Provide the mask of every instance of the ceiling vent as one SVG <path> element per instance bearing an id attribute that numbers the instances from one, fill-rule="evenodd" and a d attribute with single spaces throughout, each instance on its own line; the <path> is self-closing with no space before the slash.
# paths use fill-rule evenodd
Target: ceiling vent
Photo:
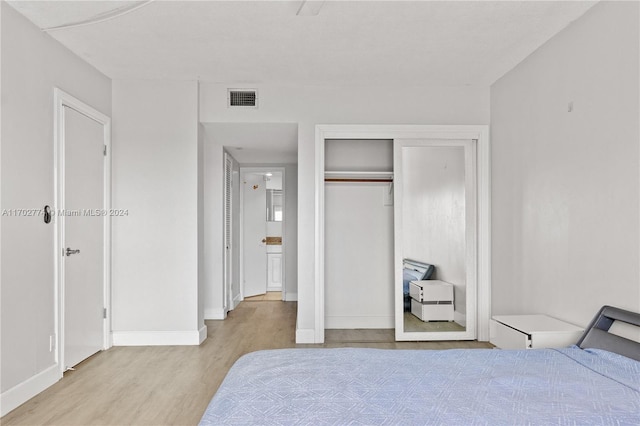
<path id="1" fill-rule="evenodd" d="M 257 108 L 257 103 L 258 97 L 256 89 L 228 89 L 228 107 L 244 107 Z"/>

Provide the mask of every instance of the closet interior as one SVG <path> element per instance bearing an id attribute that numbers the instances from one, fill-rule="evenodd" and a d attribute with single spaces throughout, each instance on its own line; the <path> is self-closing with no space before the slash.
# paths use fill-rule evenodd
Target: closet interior
<path id="1" fill-rule="evenodd" d="M 384 328 L 394 328 L 394 248 L 393 197 L 393 139 L 357 140 L 326 139 L 325 144 L 325 329 Z"/>

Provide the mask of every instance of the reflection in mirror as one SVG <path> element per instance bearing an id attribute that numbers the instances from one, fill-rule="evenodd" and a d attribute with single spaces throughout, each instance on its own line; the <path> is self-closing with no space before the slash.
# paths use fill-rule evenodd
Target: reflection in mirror
<path id="1" fill-rule="evenodd" d="M 402 153 L 402 231 L 404 314 L 404 332 L 450 332 L 465 331 L 466 295 L 466 275 L 465 168 L 465 152 L 463 146 L 402 146 Z M 430 273 L 425 273 L 425 265 L 432 266 Z"/>
<path id="2" fill-rule="evenodd" d="M 283 218 L 282 201 L 282 189 L 266 189 L 266 209 L 267 221 L 272 222 L 282 222 Z"/>

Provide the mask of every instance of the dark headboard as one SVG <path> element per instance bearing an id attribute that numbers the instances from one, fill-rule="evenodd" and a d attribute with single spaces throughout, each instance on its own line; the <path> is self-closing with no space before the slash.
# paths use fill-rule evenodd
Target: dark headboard
<path id="1" fill-rule="evenodd" d="M 606 350 L 612 352 L 640 361 L 640 343 L 609 333 L 609 329 L 615 321 L 620 321 L 640 328 L 640 314 L 609 306 L 603 306 L 591 322 L 583 335 L 576 344 L 581 348 L 593 348 Z"/>

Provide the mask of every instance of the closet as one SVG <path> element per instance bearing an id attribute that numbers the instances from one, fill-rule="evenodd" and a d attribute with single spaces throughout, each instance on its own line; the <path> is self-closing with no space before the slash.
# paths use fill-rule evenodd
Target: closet
<path id="1" fill-rule="evenodd" d="M 318 191 L 320 251 L 317 261 L 318 269 L 316 309 L 318 343 L 323 337 L 325 329 L 351 329 L 366 328 L 395 329 L 396 340 L 459 340 L 488 338 L 489 282 L 488 138 L 486 126 L 360 126 L 328 125 L 319 127 L 316 143 L 319 155 Z M 407 267 L 407 258 L 436 266 L 429 283 L 418 277 L 422 296 L 411 295 L 420 305 L 418 315 L 405 308 L 408 295 L 403 292 L 403 269 Z M 447 294 L 446 300 L 430 300 L 431 295 L 440 293 L 439 289 Z M 450 304 L 431 309 L 432 304 Z"/>
<path id="2" fill-rule="evenodd" d="M 379 140 L 349 140 L 331 139 L 325 141 L 325 171 L 324 175 L 325 221 L 325 329 L 394 328 L 393 207 L 393 141 L 389 139 Z"/>

